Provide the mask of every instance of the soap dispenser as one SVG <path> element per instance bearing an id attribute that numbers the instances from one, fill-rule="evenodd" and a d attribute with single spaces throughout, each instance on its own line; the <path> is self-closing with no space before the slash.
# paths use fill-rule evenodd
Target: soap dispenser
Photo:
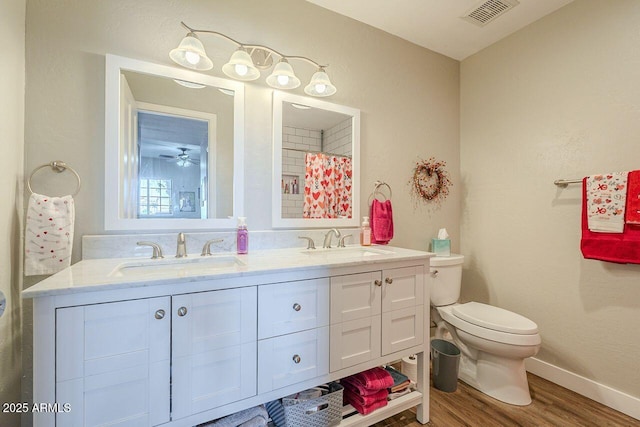
<path id="1" fill-rule="evenodd" d="M 246 223 L 246 217 L 238 217 L 237 240 L 237 254 L 248 254 L 248 231 Z"/>
<path id="2" fill-rule="evenodd" d="M 369 221 L 369 217 L 364 216 L 362 224 L 360 234 L 360 244 L 363 246 L 370 246 L 371 244 L 371 230 Z"/>

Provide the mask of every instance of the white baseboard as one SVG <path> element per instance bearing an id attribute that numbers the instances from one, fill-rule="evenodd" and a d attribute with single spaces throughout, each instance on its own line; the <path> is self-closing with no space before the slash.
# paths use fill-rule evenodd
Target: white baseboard
<path id="1" fill-rule="evenodd" d="M 528 358 L 525 362 L 527 371 L 591 399 L 634 418 L 640 420 L 640 398 L 632 396 L 571 372 L 535 358 Z"/>

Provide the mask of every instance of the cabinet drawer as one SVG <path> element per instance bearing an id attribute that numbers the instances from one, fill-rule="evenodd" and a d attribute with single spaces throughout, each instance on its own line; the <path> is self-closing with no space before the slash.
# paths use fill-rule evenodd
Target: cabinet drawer
<path id="1" fill-rule="evenodd" d="M 422 344 L 424 340 L 424 316 L 423 305 L 393 311 L 382 314 L 382 355 L 393 353 L 408 348 Z"/>
<path id="2" fill-rule="evenodd" d="M 258 341 L 258 393 L 263 393 L 323 375 L 328 374 L 329 346 L 329 334 L 328 327 L 320 328 Z"/>
<path id="3" fill-rule="evenodd" d="M 330 371 L 332 372 L 362 363 L 375 358 L 380 357 L 381 345 L 381 318 L 379 315 L 368 318 L 359 319 L 334 325 L 331 325 L 331 348 Z"/>
<path id="4" fill-rule="evenodd" d="M 263 339 L 329 325 L 329 278 L 320 279 L 308 280 L 260 286 L 258 290 L 258 338 Z"/>

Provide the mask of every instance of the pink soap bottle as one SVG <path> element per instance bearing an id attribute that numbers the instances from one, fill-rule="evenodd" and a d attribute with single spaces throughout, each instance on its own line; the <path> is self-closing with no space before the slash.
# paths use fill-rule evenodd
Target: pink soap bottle
<path id="1" fill-rule="evenodd" d="M 248 231 L 246 223 L 246 217 L 238 217 L 237 241 L 237 254 L 248 254 Z"/>

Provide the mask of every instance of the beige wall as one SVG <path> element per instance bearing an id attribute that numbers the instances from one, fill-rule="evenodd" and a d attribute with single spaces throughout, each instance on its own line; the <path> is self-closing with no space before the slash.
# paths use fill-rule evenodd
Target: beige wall
<path id="1" fill-rule="evenodd" d="M 82 177 L 83 189 L 76 198 L 76 232 L 74 261 L 80 260 L 80 237 L 85 234 L 104 234 L 103 198 L 104 178 L 104 55 L 108 53 L 172 65 L 167 54 L 186 34 L 179 24 L 182 19 L 191 26 L 219 31 L 244 42 L 265 44 L 286 53 L 307 56 L 330 65 L 328 71 L 338 91 L 329 101 L 361 109 L 362 211 L 367 211 L 367 197 L 377 179 L 387 181 L 393 189 L 394 214 L 396 235 L 392 244 L 423 250 L 440 227 L 447 227 L 452 235 L 454 248 L 458 249 L 460 196 L 459 171 L 459 62 L 419 47 L 375 29 L 300 0 L 190 1 L 148 0 L 131 1 L 119 0 L 29 0 L 27 7 L 27 74 L 25 146 L 27 171 L 54 159 L 66 160 Z M 258 82 L 246 84 L 245 131 L 245 210 L 250 230 L 271 229 L 271 160 L 272 144 L 271 91 L 262 78 Z M 423 205 L 414 208 L 409 195 L 409 181 L 415 160 L 432 156 L 446 161 L 454 184 L 450 196 L 439 209 L 429 209 Z M 203 40 L 215 65 L 212 75 L 224 77 L 220 70 L 234 50 L 233 46 L 210 36 L 202 35 Z M 39 192 L 59 194 L 74 186 L 73 180 L 63 183 L 64 176 L 55 181 L 37 180 Z M 302 63 L 292 63 L 303 81 L 308 81 L 315 69 Z M 29 343 L 24 346 L 27 354 L 31 352 Z M 293 93 L 303 94 L 301 87 Z"/>
<path id="2" fill-rule="evenodd" d="M 556 178 L 579 178 L 591 174 L 640 168 L 640 34 L 638 27 L 640 4 L 637 0 L 578 0 L 462 62 L 461 69 L 461 172 L 463 184 L 462 223 L 462 253 L 466 255 L 463 284 L 464 298 L 489 302 L 525 315 L 538 323 L 544 344 L 538 356 L 541 360 L 640 398 L 640 371 L 637 366 L 640 344 L 640 266 L 615 264 L 583 259 L 579 250 L 581 195 L 580 184 L 560 189 L 552 184 Z"/>
<path id="3" fill-rule="evenodd" d="M 2 148 L 0 159 L 0 185 L 2 189 L 3 201 L 0 211 L 0 275 L 0 290 L 7 299 L 6 310 L 0 320 L 0 402 L 20 402 L 21 379 L 22 375 L 21 349 L 22 321 L 20 292 L 22 284 L 20 225 L 22 210 L 24 127 L 25 7 L 25 0 L 7 0 L 0 3 L 0 50 L 3 54 L 0 63 L 0 131 L 0 144 Z M 0 425 L 18 425 L 20 415 L 0 412 Z"/>

